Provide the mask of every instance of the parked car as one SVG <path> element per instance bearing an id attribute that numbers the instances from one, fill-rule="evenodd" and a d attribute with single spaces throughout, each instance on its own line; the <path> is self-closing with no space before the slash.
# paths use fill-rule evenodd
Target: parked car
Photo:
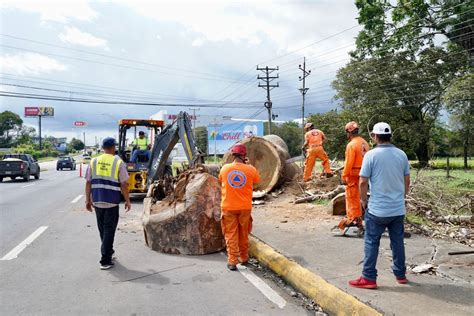
<path id="1" fill-rule="evenodd" d="M 28 154 L 6 154 L 0 162 L 0 183 L 5 177 L 9 177 L 13 180 L 19 177 L 26 181 L 30 181 L 30 176 L 34 176 L 36 180 L 40 178 L 40 166 L 35 158 Z"/>
<path id="2" fill-rule="evenodd" d="M 83 161 L 85 162 L 89 162 L 91 160 L 91 156 L 87 154 L 84 154 L 83 157 Z"/>
<path id="3" fill-rule="evenodd" d="M 56 169 L 58 170 L 62 170 L 66 168 L 71 170 L 75 170 L 76 168 L 76 163 L 74 159 L 74 158 L 66 156 L 64 157 L 60 157 L 57 162 L 57 166 Z"/>

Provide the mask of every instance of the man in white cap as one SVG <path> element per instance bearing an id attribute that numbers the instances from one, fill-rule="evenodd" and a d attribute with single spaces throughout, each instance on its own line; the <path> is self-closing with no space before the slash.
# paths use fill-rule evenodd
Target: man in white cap
<path id="1" fill-rule="evenodd" d="M 376 268 L 380 239 L 385 230 L 388 229 L 392 251 L 393 259 L 392 269 L 398 283 L 407 284 L 406 274 L 404 240 L 405 197 L 408 192 L 410 183 L 409 165 L 407 155 L 390 143 L 392 134 L 390 126 L 386 123 L 381 122 L 374 125 L 371 135 L 377 146 L 365 154 L 360 173 L 360 195 L 362 207 L 365 211 L 365 221 L 364 250 L 365 254 L 363 266 L 362 276 L 355 280 L 349 281 L 349 286 L 373 289 L 377 288 L 377 272 Z M 367 203 L 367 193 L 370 181 L 370 199 Z"/>

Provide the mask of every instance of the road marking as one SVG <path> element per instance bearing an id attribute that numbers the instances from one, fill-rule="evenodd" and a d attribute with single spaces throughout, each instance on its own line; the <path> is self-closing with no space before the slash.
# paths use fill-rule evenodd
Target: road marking
<path id="1" fill-rule="evenodd" d="M 239 272 L 259 290 L 260 292 L 281 309 L 283 309 L 287 303 L 285 299 L 283 298 L 269 286 L 261 279 L 251 271 L 251 270 L 244 266 L 238 265 L 237 267 Z"/>
<path id="2" fill-rule="evenodd" d="M 37 238 L 49 227 L 47 226 L 41 226 L 17 246 L 4 256 L 0 259 L 1 260 L 11 260 L 17 258 L 20 253 Z"/>
<path id="3" fill-rule="evenodd" d="M 35 185 L 35 183 L 31 184 L 27 185 L 21 187 L 23 188 L 30 187 Z"/>
<path id="4" fill-rule="evenodd" d="M 239 272 L 251 283 L 267 298 L 281 309 L 283 309 L 286 305 L 286 300 L 282 297 L 262 280 L 249 269 L 246 267 L 239 264 L 237 267 Z M 220 254 L 226 257 L 226 256 L 222 251 Z"/>
<path id="5" fill-rule="evenodd" d="M 78 196 L 73 200 L 70 202 L 73 204 L 78 202 L 83 196 L 84 195 L 80 195 Z"/>

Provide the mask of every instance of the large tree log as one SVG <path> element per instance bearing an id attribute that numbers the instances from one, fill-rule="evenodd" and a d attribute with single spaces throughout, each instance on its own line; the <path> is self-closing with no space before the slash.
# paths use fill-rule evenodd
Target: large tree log
<path id="1" fill-rule="evenodd" d="M 153 204 L 152 197 L 145 198 L 144 205 L 143 223 L 146 243 L 151 249 L 162 252 L 177 254 L 199 255 L 221 251 L 225 248 L 225 242 L 222 234 L 220 222 L 220 209 L 221 193 L 217 178 L 207 173 L 191 174 L 181 176 L 176 186 L 174 194 L 168 198 Z"/>

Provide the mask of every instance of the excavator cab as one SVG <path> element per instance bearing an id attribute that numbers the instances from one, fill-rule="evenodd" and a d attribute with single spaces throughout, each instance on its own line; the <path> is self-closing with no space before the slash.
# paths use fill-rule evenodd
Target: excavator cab
<path id="1" fill-rule="evenodd" d="M 147 155 L 141 152 L 136 155 L 137 157 L 136 161 L 131 161 L 134 148 L 133 148 L 127 144 L 127 132 L 135 137 L 137 128 L 144 127 L 155 137 L 161 133 L 165 125 L 165 122 L 161 120 L 133 119 L 123 119 L 119 121 L 119 131 L 118 154 L 126 164 L 129 175 L 128 185 L 130 193 L 146 193 L 147 191 L 148 173 L 150 161 L 147 157 L 151 157 L 151 147 L 147 150 L 150 150 L 150 154 Z M 133 127 L 133 132 L 129 130 Z"/>

